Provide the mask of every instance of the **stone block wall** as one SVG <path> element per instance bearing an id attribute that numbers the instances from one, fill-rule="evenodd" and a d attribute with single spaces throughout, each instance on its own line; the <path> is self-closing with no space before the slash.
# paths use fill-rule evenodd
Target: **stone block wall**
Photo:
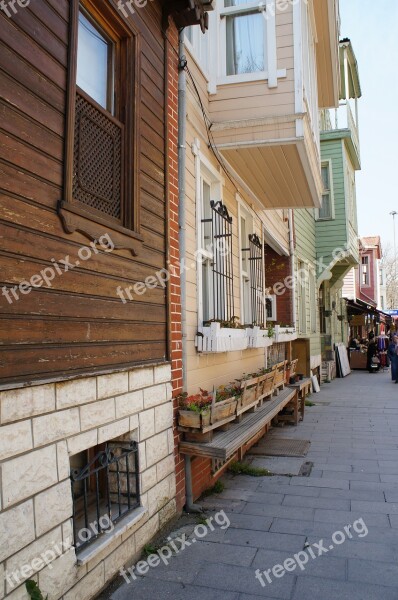
<path id="1" fill-rule="evenodd" d="M 0 392 L 0 458 L 1 480 L 0 509 L 0 599 L 20 600 L 28 597 L 24 585 L 25 579 L 35 579 L 44 593 L 51 599 L 84 600 L 92 597 L 128 562 L 138 557 L 143 547 L 176 512 L 176 481 L 175 474 L 171 369 L 170 364 L 159 364 L 111 374 L 9 390 Z M 70 460 L 71 456 L 102 443 L 120 437 L 124 439 L 127 433 L 138 442 L 142 509 L 138 509 L 137 520 L 124 531 L 105 534 L 107 546 L 93 553 L 89 560 L 79 566 L 72 542 L 72 498 L 70 476 Z"/>

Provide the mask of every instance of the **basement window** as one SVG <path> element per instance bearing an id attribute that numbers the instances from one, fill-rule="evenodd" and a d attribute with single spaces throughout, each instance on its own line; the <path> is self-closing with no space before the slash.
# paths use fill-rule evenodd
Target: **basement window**
<path id="1" fill-rule="evenodd" d="M 74 543 L 77 553 L 105 533 L 110 532 L 120 519 L 140 506 L 139 473 L 138 447 L 136 442 L 123 442 L 114 440 L 86 450 L 71 457 L 71 479 L 73 503 L 73 521 Z"/>

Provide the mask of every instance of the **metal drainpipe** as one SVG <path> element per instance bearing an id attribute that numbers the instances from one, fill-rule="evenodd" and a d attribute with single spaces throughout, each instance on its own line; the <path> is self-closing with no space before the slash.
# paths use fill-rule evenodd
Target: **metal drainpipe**
<path id="1" fill-rule="evenodd" d="M 297 328 L 297 318 L 296 295 L 296 290 L 295 267 L 295 254 L 294 241 L 293 218 L 293 210 L 289 209 L 288 217 L 289 227 L 289 249 L 290 253 L 291 273 L 293 279 L 292 298 L 292 315 L 294 327 Z"/>
<path id="2" fill-rule="evenodd" d="M 184 51 L 184 28 L 179 31 L 179 66 L 178 89 L 178 175 L 179 197 L 179 238 L 180 260 L 182 265 L 186 257 L 186 226 L 185 217 L 186 211 L 185 207 L 186 193 L 186 110 L 187 103 L 186 82 L 186 74 L 185 69 L 186 63 L 186 59 Z M 181 310 L 182 332 L 182 385 L 184 393 L 187 389 L 187 353 L 186 294 L 186 274 L 183 268 L 180 277 Z M 186 499 L 185 509 L 189 512 L 202 512 L 201 507 L 193 502 L 191 459 L 190 455 L 184 455 L 185 465 L 185 477 Z"/>

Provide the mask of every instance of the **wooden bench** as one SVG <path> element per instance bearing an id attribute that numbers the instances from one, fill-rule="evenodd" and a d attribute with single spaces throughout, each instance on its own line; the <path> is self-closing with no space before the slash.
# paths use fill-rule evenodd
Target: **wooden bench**
<path id="1" fill-rule="evenodd" d="M 285 388 L 278 396 L 267 402 L 253 413 L 246 414 L 239 423 L 233 423 L 227 431 L 215 431 L 213 438 L 210 442 L 197 442 L 181 441 L 179 447 L 181 453 L 190 456 L 198 456 L 226 460 L 253 438 L 282 410 L 289 404 L 293 402 L 297 408 L 298 400 L 297 390 Z"/>
<path id="2" fill-rule="evenodd" d="M 298 396 L 298 401 L 300 416 L 300 421 L 304 420 L 305 408 L 305 402 L 307 397 L 311 391 L 312 387 L 312 380 L 309 378 L 305 378 L 297 383 L 287 385 L 289 388 L 297 390 Z"/>

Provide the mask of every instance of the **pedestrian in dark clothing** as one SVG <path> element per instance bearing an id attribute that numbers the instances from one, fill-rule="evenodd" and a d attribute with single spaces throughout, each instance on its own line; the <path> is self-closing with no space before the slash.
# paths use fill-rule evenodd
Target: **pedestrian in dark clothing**
<path id="1" fill-rule="evenodd" d="M 398 347 L 398 337 L 393 335 L 392 341 L 389 345 L 387 353 L 391 364 L 391 372 L 392 380 L 398 383 L 398 353 L 397 355 Z"/>
<path id="2" fill-rule="evenodd" d="M 377 345 L 375 341 L 374 333 L 370 333 L 369 336 L 369 343 L 367 351 L 367 369 L 371 374 L 374 370 L 374 368 L 372 368 L 373 363 L 373 359 L 377 356 Z"/>

